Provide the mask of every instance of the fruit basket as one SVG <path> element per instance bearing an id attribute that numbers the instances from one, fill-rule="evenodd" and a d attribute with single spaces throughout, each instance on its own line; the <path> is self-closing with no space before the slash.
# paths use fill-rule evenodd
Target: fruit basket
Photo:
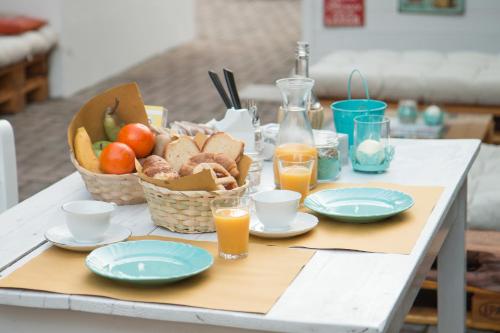
<path id="1" fill-rule="evenodd" d="M 139 124 L 147 126 L 148 122 L 146 111 L 138 87 L 135 83 L 129 83 L 110 89 L 92 98 L 76 113 L 68 127 L 67 135 L 71 161 L 81 176 L 88 190 L 94 199 L 109 202 L 113 202 L 119 205 L 137 204 L 145 202 L 144 194 L 135 170 L 135 161 L 134 152 L 130 151 L 129 162 L 129 170 L 116 175 L 111 172 L 106 172 L 102 160 L 96 152 L 96 144 L 101 146 L 100 154 L 104 154 L 106 149 L 101 144 L 105 142 L 109 145 L 113 144 L 126 146 L 122 143 L 105 141 L 110 140 L 105 115 L 110 108 L 114 108 L 122 123 L 122 127 L 127 124 Z M 119 99 L 119 108 L 117 102 Z"/>
<path id="2" fill-rule="evenodd" d="M 119 205 L 127 205 L 144 203 L 146 201 L 144 195 L 143 189 L 140 183 L 137 174 L 125 174 L 121 175 L 105 174 L 99 174 L 91 172 L 80 166 L 75 158 L 73 153 L 71 153 L 71 161 L 81 176 L 87 189 L 94 199 L 97 200 L 109 202 L 113 202 Z"/>
<path id="3" fill-rule="evenodd" d="M 213 232 L 215 229 L 210 204 L 213 199 L 218 198 L 242 196 L 248 187 L 248 181 L 243 185 L 231 190 L 205 191 L 173 191 L 163 187 L 157 186 L 146 181 L 140 180 L 140 182 L 143 187 L 153 222 L 157 225 L 166 228 L 171 231 L 182 233 L 196 233 Z"/>

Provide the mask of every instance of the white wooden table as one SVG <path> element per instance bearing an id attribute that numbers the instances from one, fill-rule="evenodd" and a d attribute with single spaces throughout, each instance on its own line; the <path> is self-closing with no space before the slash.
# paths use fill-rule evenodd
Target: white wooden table
<path id="1" fill-rule="evenodd" d="M 464 333 L 465 300 L 464 287 L 465 258 L 464 239 L 466 212 L 467 173 L 479 148 L 479 140 L 393 140 L 396 146 L 396 156 L 389 172 L 379 175 L 356 174 L 349 168 L 344 168 L 339 181 L 352 182 L 380 181 L 414 185 L 442 185 L 445 189 L 410 255 L 360 253 L 352 251 L 318 251 L 273 307 L 268 314 L 262 315 L 179 306 L 130 302 L 104 298 L 7 289 L 0 289 L 0 332 L 162 332 L 235 332 L 237 328 L 243 331 L 330 332 L 398 332 L 423 280 L 433 261 L 438 257 L 438 299 L 440 332 L 453 333 Z M 44 240 L 43 233 L 50 227 L 64 222 L 60 207 L 65 201 L 90 198 L 79 175 L 73 174 L 0 215 L 0 269 L 2 277 L 50 246 Z M 135 235 L 151 234 L 177 236 L 152 224 L 146 205 L 119 207 L 113 220 L 132 229 Z M 269 186 L 272 181 L 270 164 L 266 166 L 262 181 Z M 215 234 L 184 236 L 192 239 L 215 240 Z"/>

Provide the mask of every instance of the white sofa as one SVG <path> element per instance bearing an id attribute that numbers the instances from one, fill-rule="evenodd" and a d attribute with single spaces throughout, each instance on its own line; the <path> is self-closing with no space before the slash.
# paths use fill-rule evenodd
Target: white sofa
<path id="1" fill-rule="evenodd" d="M 310 76 L 315 79 L 315 92 L 319 97 L 330 98 L 345 98 L 347 94 L 347 79 L 352 70 L 356 68 L 362 72 L 368 82 L 371 97 L 384 100 L 395 101 L 402 99 L 415 99 L 423 102 L 461 104 L 500 105 L 500 54 L 489 54 L 473 52 L 458 52 L 442 53 L 433 51 L 421 50 L 398 52 L 386 50 L 352 51 L 345 50 L 333 52 L 310 67 Z M 356 78 L 353 82 L 353 96 L 357 98 L 363 96 L 362 86 Z"/>

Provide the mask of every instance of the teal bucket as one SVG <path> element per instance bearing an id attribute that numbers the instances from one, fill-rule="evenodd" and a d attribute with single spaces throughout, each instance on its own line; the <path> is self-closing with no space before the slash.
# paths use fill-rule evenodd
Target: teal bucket
<path id="1" fill-rule="evenodd" d="M 348 99 L 335 102 L 331 104 L 331 109 L 333 113 L 334 124 L 337 132 L 347 134 L 349 142 L 349 146 L 353 145 L 354 119 L 355 117 L 363 115 L 384 115 L 387 105 L 385 102 L 369 98 L 368 86 L 366 81 L 359 70 L 355 69 L 351 73 L 348 79 L 348 90 L 347 88 Z M 351 80 L 354 73 L 358 73 L 361 77 L 363 86 L 365 91 L 366 99 L 351 99 Z"/>

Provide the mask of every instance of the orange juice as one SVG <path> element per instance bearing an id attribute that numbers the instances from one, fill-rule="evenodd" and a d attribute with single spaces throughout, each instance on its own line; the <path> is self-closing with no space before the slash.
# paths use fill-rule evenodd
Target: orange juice
<path id="1" fill-rule="evenodd" d="M 301 201 L 302 203 L 309 192 L 310 181 L 311 175 L 311 169 L 303 166 L 288 166 L 280 169 L 280 177 L 281 189 L 289 190 L 301 193 Z"/>
<path id="2" fill-rule="evenodd" d="M 248 252 L 249 228 L 250 216 L 247 210 L 239 208 L 218 208 L 214 214 L 214 218 L 218 241 L 219 252 L 229 255 L 246 255 Z"/>
<path id="3" fill-rule="evenodd" d="M 310 187 L 312 188 L 316 186 L 317 182 L 317 152 L 316 147 L 311 146 L 306 144 L 298 143 L 287 143 L 279 146 L 275 149 L 274 160 L 274 180 L 278 188 L 280 185 L 280 180 L 278 166 L 278 160 L 280 156 L 290 156 L 292 160 L 300 161 L 304 159 L 312 158 L 314 159 L 314 163 L 312 172 L 310 176 Z"/>

